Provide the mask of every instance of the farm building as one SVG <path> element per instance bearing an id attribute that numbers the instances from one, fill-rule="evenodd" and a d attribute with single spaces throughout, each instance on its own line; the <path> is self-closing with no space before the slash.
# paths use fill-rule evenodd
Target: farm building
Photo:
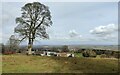
<path id="1" fill-rule="evenodd" d="M 70 53 L 58 53 L 58 56 L 65 57 L 74 57 L 74 54 Z"/>

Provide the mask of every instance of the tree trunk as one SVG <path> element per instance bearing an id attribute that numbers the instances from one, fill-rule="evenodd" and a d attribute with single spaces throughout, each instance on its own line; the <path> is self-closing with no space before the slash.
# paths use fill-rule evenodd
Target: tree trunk
<path id="1" fill-rule="evenodd" d="M 28 46 L 28 55 L 31 55 L 32 53 L 32 45 L 30 43 Z"/>
<path id="2" fill-rule="evenodd" d="M 28 55 L 31 55 L 32 53 L 32 49 L 33 43 L 31 39 L 29 39 L 28 48 Z"/>

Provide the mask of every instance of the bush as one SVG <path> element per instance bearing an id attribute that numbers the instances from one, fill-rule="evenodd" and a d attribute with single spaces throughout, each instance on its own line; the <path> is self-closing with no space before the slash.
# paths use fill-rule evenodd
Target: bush
<path id="1" fill-rule="evenodd" d="M 69 52 L 68 46 L 66 45 L 65 44 L 62 48 L 62 52 Z"/>
<path id="2" fill-rule="evenodd" d="M 82 53 L 83 52 L 82 49 L 79 49 L 72 52 L 76 53 Z"/>
<path id="3" fill-rule="evenodd" d="M 86 50 L 81 54 L 85 57 L 96 57 L 97 56 L 95 52 L 91 50 Z"/>
<path id="4" fill-rule="evenodd" d="M 104 53 L 104 51 L 99 51 L 101 50 L 97 51 L 98 50 L 95 51 L 97 55 L 105 54 Z"/>
<path id="5" fill-rule="evenodd" d="M 5 51 L 3 54 L 5 55 L 14 54 L 17 52 L 13 51 Z"/>
<path id="6" fill-rule="evenodd" d="M 100 57 L 102 58 L 106 58 L 108 56 L 105 54 L 101 54 Z"/>
<path id="7" fill-rule="evenodd" d="M 113 52 L 113 57 L 115 58 L 119 58 L 120 56 L 120 52 Z"/>
<path id="8" fill-rule="evenodd" d="M 106 57 L 109 58 L 113 58 L 114 57 L 115 58 L 119 58 L 119 53 L 116 51 L 105 51 Z"/>

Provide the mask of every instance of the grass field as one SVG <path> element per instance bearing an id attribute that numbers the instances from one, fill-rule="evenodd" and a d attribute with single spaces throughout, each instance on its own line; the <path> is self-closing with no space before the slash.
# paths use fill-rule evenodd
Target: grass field
<path id="1" fill-rule="evenodd" d="M 109 59 L 101 58 L 103 59 L 97 58 L 75 58 L 59 57 L 49 57 L 35 56 L 17 55 L 3 55 L 2 58 L 2 72 L 5 73 L 78 73 L 76 72 L 85 73 L 113 73 L 118 71 L 118 60 L 116 59 Z"/>

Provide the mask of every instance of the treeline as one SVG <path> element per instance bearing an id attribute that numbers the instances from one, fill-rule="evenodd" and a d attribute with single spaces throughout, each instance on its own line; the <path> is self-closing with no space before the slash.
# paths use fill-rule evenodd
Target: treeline
<path id="1" fill-rule="evenodd" d="M 0 49 L 2 54 L 8 55 L 6 54 L 12 54 L 19 53 L 26 54 L 27 49 L 28 51 L 27 46 L 21 46 L 10 44 L 8 45 L 0 44 L 1 49 Z M 38 48 L 34 48 L 31 50 L 37 52 L 42 51 L 46 51 L 59 52 L 69 52 L 68 46 L 65 45 L 61 47 L 57 47 L 45 48 L 42 47 Z"/>
<path id="2" fill-rule="evenodd" d="M 31 50 L 36 52 L 36 54 L 40 52 L 38 51 L 46 51 L 59 52 L 59 53 L 62 52 L 66 52 L 70 53 L 68 52 L 77 53 L 81 53 L 83 57 L 95 57 L 99 55 L 101 58 L 119 58 L 120 56 L 120 51 L 107 50 L 93 49 L 82 49 L 84 48 L 80 49 L 79 48 L 75 49 L 68 49 L 70 48 L 66 45 L 59 47 L 55 47 L 41 48 L 34 48 Z M 24 53 L 24 55 L 27 50 L 27 47 L 25 46 L 26 47 L 13 46 L 13 44 L 11 48 L 11 45 L 7 45 L 1 44 L 1 51 L 2 49 L 1 53 L 4 54 L 11 54 L 20 53 Z"/>
<path id="3" fill-rule="evenodd" d="M 82 53 L 83 57 L 96 57 L 98 55 L 102 58 L 119 58 L 120 56 L 120 51 L 106 50 L 92 49 L 78 49 L 80 50 L 76 50 L 75 53 Z"/>
<path id="4" fill-rule="evenodd" d="M 4 54 L 5 55 L 18 53 L 26 53 L 24 52 L 28 49 L 26 47 L 22 47 L 18 45 L 13 44 L 9 44 L 5 45 L 4 44 L 0 44 L 0 53 Z"/>

